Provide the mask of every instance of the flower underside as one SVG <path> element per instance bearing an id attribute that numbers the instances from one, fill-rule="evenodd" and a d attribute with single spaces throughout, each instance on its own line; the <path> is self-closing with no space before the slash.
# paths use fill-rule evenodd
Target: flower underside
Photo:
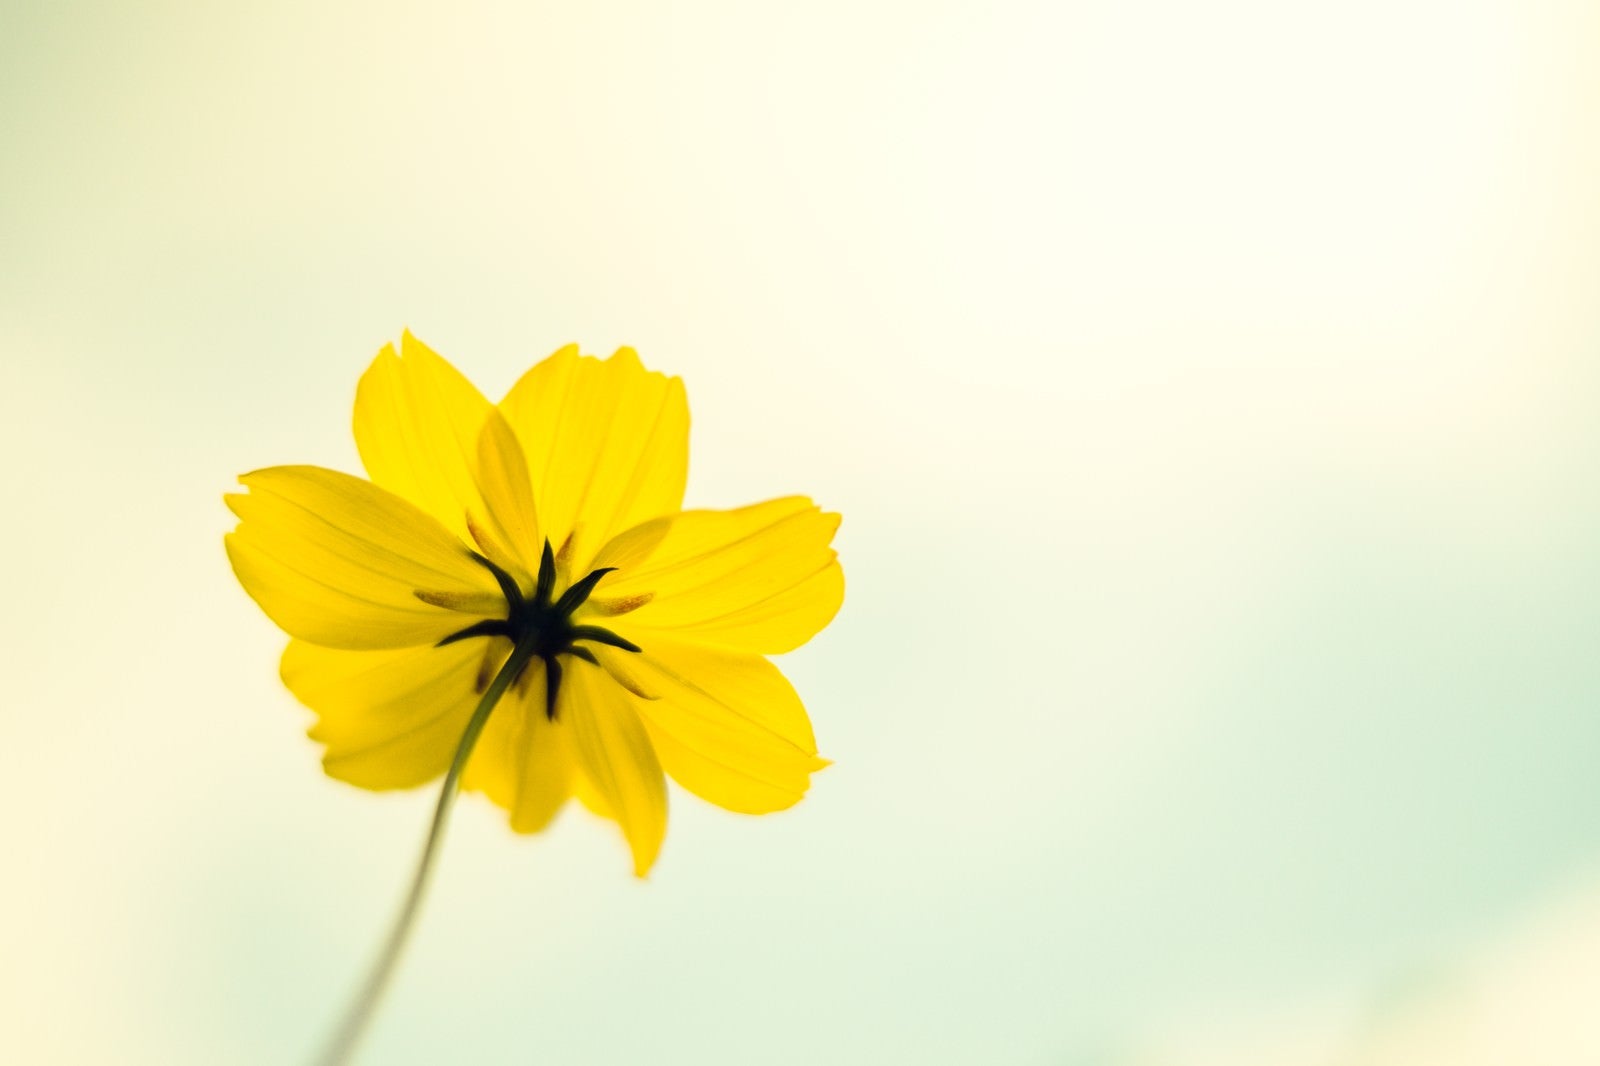
<path id="1" fill-rule="evenodd" d="M 307 465 L 271 467 L 241 476 L 245 491 L 226 496 L 240 524 L 225 537 L 230 561 L 246 590 L 291 637 L 279 670 L 287 687 L 318 716 L 310 731 L 329 776 L 371 790 L 410 788 L 446 776 L 484 699 L 501 684 L 505 699 L 481 727 L 483 741 L 461 768 L 458 785 L 503 807 L 517 833 L 538 833 L 573 799 L 621 827 L 639 877 L 655 862 L 666 827 L 668 777 L 702 800 L 748 815 L 794 807 L 824 765 L 800 696 L 770 657 L 798 648 L 832 619 L 844 595 L 843 574 L 831 542 L 840 520 L 803 496 L 784 496 L 732 509 L 684 509 L 689 419 L 682 381 L 645 369 L 631 349 L 597 360 L 570 346 L 534 366 L 495 404 L 415 336 L 381 351 L 358 383 L 352 428 L 367 478 Z"/>
<path id="2" fill-rule="evenodd" d="M 528 650 L 527 660 L 538 656 L 545 665 L 547 719 L 556 720 L 557 698 L 562 677 L 560 656 L 568 653 L 593 665 L 601 665 L 591 651 L 577 643 L 586 640 L 637 654 L 641 647 L 601 626 L 573 624 L 573 615 L 613 567 L 596 568 L 564 591 L 558 598 L 554 594 L 557 576 L 555 555 L 547 538 L 543 547 L 533 598 L 527 598 L 513 575 L 483 555 L 473 551 L 472 558 L 492 573 L 506 598 L 507 618 L 485 619 L 450 634 L 437 642 L 440 647 L 470 638 L 499 637 L 510 640 L 515 647 Z M 427 601 L 431 597 L 419 590 L 418 597 Z"/>
<path id="3" fill-rule="evenodd" d="M 322 1059 L 327 1066 L 344 1063 L 367 1024 L 414 925 L 458 791 L 479 791 L 507 811 L 514 831 L 537 833 L 573 798 L 622 828 L 637 876 L 646 877 L 660 850 L 667 819 L 667 778 L 724 809 L 757 815 L 794 806 L 823 767 L 805 708 L 770 656 L 796 649 L 830 621 L 843 599 L 843 575 L 831 543 L 839 518 L 796 495 L 727 510 L 684 510 L 689 419 L 682 381 L 645 369 L 630 348 L 601 361 L 569 345 L 524 373 L 499 404 L 492 404 L 461 373 L 409 333 L 379 353 L 358 382 L 353 427 L 367 480 L 313 465 L 271 467 L 240 476 L 247 491 L 224 497 L 240 524 L 224 538 L 230 561 L 245 590 L 291 638 L 279 669 L 285 684 L 318 716 L 309 734 L 322 745 L 328 775 L 370 789 L 410 788 L 443 775 L 439 798 L 411 887 L 371 972 Z"/>

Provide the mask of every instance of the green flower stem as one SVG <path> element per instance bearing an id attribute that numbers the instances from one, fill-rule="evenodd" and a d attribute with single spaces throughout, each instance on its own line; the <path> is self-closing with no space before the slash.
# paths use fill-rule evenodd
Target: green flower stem
<path id="1" fill-rule="evenodd" d="M 405 901 L 366 980 L 318 1061 L 321 1066 L 341 1066 L 349 1061 L 374 1016 L 410 936 L 423 901 L 443 839 L 450 812 L 459 791 L 460 778 L 479 737 L 497 703 L 536 654 L 537 641 L 531 637 L 518 644 L 488 686 L 464 730 L 443 783 L 427 838 Z"/>

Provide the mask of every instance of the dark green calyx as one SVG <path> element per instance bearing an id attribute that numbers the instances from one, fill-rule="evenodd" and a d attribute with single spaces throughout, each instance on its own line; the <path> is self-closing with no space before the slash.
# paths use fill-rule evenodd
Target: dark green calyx
<path id="1" fill-rule="evenodd" d="M 492 573 L 506 598 L 508 616 L 504 619 L 485 619 L 440 639 L 438 647 L 474 637 L 507 637 L 515 646 L 525 647 L 544 662 L 546 675 L 547 715 L 553 721 L 556 717 L 557 697 L 563 672 L 560 656 L 569 654 L 597 665 L 594 653 L 576 642 L 586 641 L 637 653 L 640 647 L 603 627 L 573 624 L 572 616 L 592 593 L 599 582 L 616 568 L 598 568 L 570 586 L 559 598 L 553 598 L 557 575 L 555 557 L 548 540 L 544 544 L 532 599 L 526 597 L 515 579 L 495 562 L 475 552 L 473 558 Z"/>

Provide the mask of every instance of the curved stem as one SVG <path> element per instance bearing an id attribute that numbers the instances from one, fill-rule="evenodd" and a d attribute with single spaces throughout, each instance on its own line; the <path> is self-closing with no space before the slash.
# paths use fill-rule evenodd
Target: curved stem
<path id="1" fill-rule="evenodd" d="M 479 737 L 497 703 L 534 656 L 536 643 L 531 639 L 517 645 L 484 692 L 461 737 L 441 789 L 432 821 L 408 894 L 366 980 L 318 1061 L 319 1066 L 339 1066 L 348 1062 L 370 1022 L 393 975 L 420 910 L 445 833 L 449 814 L 459 790 L 460 777 Z"/>

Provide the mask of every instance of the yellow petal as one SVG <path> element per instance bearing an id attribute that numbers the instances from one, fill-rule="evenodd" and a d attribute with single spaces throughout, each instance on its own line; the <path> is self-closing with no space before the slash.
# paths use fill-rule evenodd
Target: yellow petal
<path id="1" fill-rule="evenodd" d="M 650 594 L 649 601 L 626 615 L 630 631 L 639 630 L 642 644 L 656 632 L 745 651 L 776 654 L 801 646 L 834 617 L 843 601 L 843 573 L 830 543 L 839 523 L 838 515 L 822 512 L 804 497 L 788 497 L 729 511 L 687 511 L 671 519 L 664 537 L 643 562 L 608 577 L 594 611 L 602 613 L 608 604 Z M 655 535 L 656 523 L 625 532 L 599 552 L 599 560 L 634 555 L 633 542 Z"/>
<path id="2" fill-rule="evenodd" d="M 617 533 L 650 518 L 679 509 L 687 474 L 688 408 L 681 380 L 644 370 L 633 350 L 621 348 L 607 361 L 579 356 L 576 346 L 568 346 L 532 368 L 499 404 L 520 439 L 532 478 L 544 533 L 558 550 L 572 534 L 571 560 L 576 572 L 584 573 L 595 550 Z"/>
<path id="3" fill-rule="evenodd" d="M 616 820 L 603 799 L 583 774 L 575 772 L 572 776 L 572 787 L 573 795 L 581 802 L 584 807 L 594 814 L 610 820 Z"/>
<path id="4" fill-rule="evenodd" d="M 470 641 L 446 646 L 373 651 L 340 650 L 292 639 L 281 660 L 281 677 L 296 697 L 320 716 L 308 735 L 326 746 L 322 764 L 329 776 L 373 790 L 415 787 L 441 775 L 447 768 L 478 698 L 473 686 L 482 651 Z"/>
<path id="5" fill-rule="evenodd" d="M 679 514 L 664 516 L 643 522 L 627 529 L 608 540 L 594 558 L 590 568 L 610 568 L 615 570 L 628 571 L 639 567 L 655 552 L 672 528 L 673 523 L 683 512 Z"/>
<path id="6" fill-rule="evenodd" d="M 480 436 L 476 466 L 476 479 L 482 493 L 483 505 L 481 516 L 475 513 L 473 535 L 491 558 L 518 577 L 530 580 L 537 572 L 543 541 L 525 459 L 514 432 L 498 410 L 490 409 Z"/>
<path id="7" fill-rule="evenodd" d="M 544 664 L 536 659 L 493 711 L 463 776 L 463 788 L 482 792 L 508 812 L 513 830 L 523 833 L 536 833 L 548 824 L 571 795 L 573 768 L 569 731 L 563 724 L 550 722 L 545 711 Z M 504 651 L 509 652 L 509 642 L 503 642 Z"/>
<path id="8" fill-rule="evenodd" d="M 598 664 L 623 688 L 641 699 L 652 700 L 660 698 L 660 693 L 648 682 L 640 668 L 640 662 L 638 654 L 597 643 L 586 645 Z"/>
<path id="9" fill-rule="evenodd" d="M 382 349 L 359 381 L 353 420 L 354 433 L 360 456 L 373 482 L 406 499 L 438 518 L 457 536 L 470 543 L 466 515 L 484 509 L 474 477 L 481 429 L 492 406 L 464 376 L 407 331 L 403 336 L 399 356 L 390 344 Z"/>
<path id="10" fill-rule="evenodd" d="M 645 877 L 657 857 L 666 828 L 667 804 L 663 773 L 650 740 L 634 708 L 634 700 L 600 668 L 568 656 L 558 704 L 558 717 L 570 727 L 577 764 L 609 815 L 619 821 L 632 852 L 635 876 Z"/>
<path id="11" fill-rule="evenodd" d="M 788 808 L 800 800 L 809 788 L 810 774 L 829 764 L 819 757 L 808 716 L 792 686 L 776 667 L 759 655 L 715 649 L 656 637 L 637 657 L 639 673 L 659 699 L 634 702 L 665 771 L 687 790 L 721 807 L 744 813 L 763 813 Z M 631 639 L 646 639 L 628 630 Z"/>
<path id="12" fill-rule="evenodd" d="M 489 603 L 497 588 L 492 577 L 438 521 L 402 499 L 361 479 L 318 467 L 288 466 L 256 471 L 239 479 L 251 491 L 225 497 L 241 524 L 225 541 L 239 581 L 273 621 L 293 636 L 331 647 L 357 649 L 390 648 L 432 643 L 472 622 L 468 615 L 437 605 L 454 597 L 461 602 Z M 416 595 L 419 590 L 437 592 L 436 602 L 425 602 Z"/>

